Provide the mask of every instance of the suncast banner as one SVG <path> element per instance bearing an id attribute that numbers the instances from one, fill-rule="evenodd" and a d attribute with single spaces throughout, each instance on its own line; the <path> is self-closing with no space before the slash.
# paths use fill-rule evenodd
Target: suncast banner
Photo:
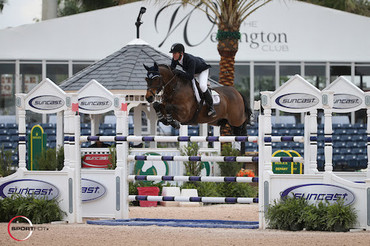
<path id="1" fill-rule="evenodd" d="M 101 198 L 106 192 L 106 188 L 100 183 L 99 182 L 88 179 L 82 178 L 81 181 L 82 192 L 81 199 L 83 202 L 95 200 Z"/>
<path id="2" fill-rule="evenodd" d="M 17 180 L 13 180 L 5 183 L 0 186 L 0 196 L 4 198 L 14 195 L 18 194 L 24 196 L 35 196 L 36 198 L 40 198 L 44 197 L 49 200 L 58 197 L 59 193 L 59 189 L 52 184 L 44 181 L 32 179 L 19 179 Z"/>
<path id="3" fill-rule="evenodd" d="M 338 185 L 315 183 L 310 184 L 304 184 L 290 187 L 284 190 L 281 194 L 282 198 L 288 196 L 298 198 L 303 198 L 307 200 L 311 204 L 327 200 L 331 205 L 341 199 L 344 201 L 344 205 L 348 205 L 352 204 L 355 200 L 355 195 L 349 190 L 343 187 L 337 186 Z"/>

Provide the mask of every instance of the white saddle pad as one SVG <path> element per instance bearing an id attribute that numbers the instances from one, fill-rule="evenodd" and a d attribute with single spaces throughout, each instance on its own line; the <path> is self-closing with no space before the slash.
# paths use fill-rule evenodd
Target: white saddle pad
<path id="1" fill-rule="evenodd" d="M 220 99 L 219 95 L 215 90 L 211 90 L 213 102 L 214 105 L 218 105 L 220 103 Z M 201 100 L 200 98 L 198 89 L 196 85 L 195 84 L 194 79 L 192 82 L 193 88 L 196 98 L 198 102 L 198 104 Z"/>

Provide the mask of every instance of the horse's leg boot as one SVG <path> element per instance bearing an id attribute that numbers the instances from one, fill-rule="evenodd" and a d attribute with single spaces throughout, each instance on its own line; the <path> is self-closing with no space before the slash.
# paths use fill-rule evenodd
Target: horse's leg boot
<path id="1" fill-rule="evenodd" d="M 207 115 L 210 117 L 214 117 L 216 116 L 216 112 L 213 106 L 213 101 L 212 96 L 209 89 L 207 89 L 203 94 L 203 95 L 205 99 L 205 101 L 208 106 L 208 111 Z"/>
<path id="2" fill-rule="evenodd" d="M 160 103 L 156 102 L 154 102 L 153 105 L 153 107 L 155 110 L 159 121 L 163 123 L 165 125 L 169 125 L 169 124 L 166 118 L 165 119 L 165 115 L 163 115 L 160 109 Z"/>
<path id="3" fill-rule="evenodd" d="M 179 122 L 173 119 L 171 114 L 167 114 L 167 119 L 166 119 L 169 124 L 176 129 L 179 129 L 180 127 L 180 126 Z"/>

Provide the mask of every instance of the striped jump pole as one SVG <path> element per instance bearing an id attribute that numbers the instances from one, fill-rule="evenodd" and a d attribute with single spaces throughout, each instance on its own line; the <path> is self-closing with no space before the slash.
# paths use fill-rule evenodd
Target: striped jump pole
<path id="1" fill-rule="evenodd" d="M 126 141 L 131 142 L 251 142 L 258 143 L 258 136 L 81 136 L 80 139 L 81 142 L 97 141 L 106 142 Z M 264 140 L 266 142 L 304 142 L 304 136 L 273 136 L 271 137 L 265 137 Z"/>
<path id="2" fill-rule="evenodd" d="M 303 143 L 304 141 L 304 136 L 272 136 L 268 137 L 264 137 L 264 141 L 267 142 L 299 142 Z"/>
<path id="3" fill-rule="evenodd" d="M 135 181 L 175 181 L 192 182 L 196 181 L 203 182 L 230 182 L 247 183 L 258 182 L 258 177 L 223 177 L 201 176 L 168 176 L 146 175 L 128 175 L 128 180 L 132 182 Z"/>
<path id="4" fill-rule="evenodd" d="M 131 201 L 149 201 L 162 202 L 160 201 L 166 202 L 170 201 L 181 202 L 193 202 L 214 203 L 232 203 L 230 204 L 240 203 L 245 204 L 258 203 L 258 198 L 254 198 L 234 197 L 197 197 L 175 196 L 155 196 L 135 195 L 129 195 L 128 200 Z"/>
<path id="5" fill-rule="evenodd" d="M 253 142 L 257 143 L 258 139 L 258 136 L 81 136 L 80 139 L 81 142 L 97 141 L 106 142 L 124 141 L 133 142 Z"/>
<path id="6" fill-rule="evenodd" d="M 236 156 L 155 156 L 133 155 L 129 155 L 127 159 L 129 161 L 143 160 L 144 161 L 191 161 L 214 162 L 250 162 L 248 163 L 254 162 L 258 162 L 259 158 L 258 157 Z M 271 157 L 272 162 L 298 162 L 303 163 L 303 157 Z"/>

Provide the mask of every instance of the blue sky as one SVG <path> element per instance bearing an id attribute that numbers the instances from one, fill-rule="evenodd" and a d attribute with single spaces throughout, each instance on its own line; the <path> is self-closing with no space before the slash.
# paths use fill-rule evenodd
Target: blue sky
<path id="1" fill-rule="evenodd" d="M 4 7 L 3 11 L 0 15 L 0 29 L 11 27 L 19 26 L 20 25 L 33 23 L 35 22 L 34 18 L 41 20 L 42 4 L 42 0 L 8 0 Z"/>

